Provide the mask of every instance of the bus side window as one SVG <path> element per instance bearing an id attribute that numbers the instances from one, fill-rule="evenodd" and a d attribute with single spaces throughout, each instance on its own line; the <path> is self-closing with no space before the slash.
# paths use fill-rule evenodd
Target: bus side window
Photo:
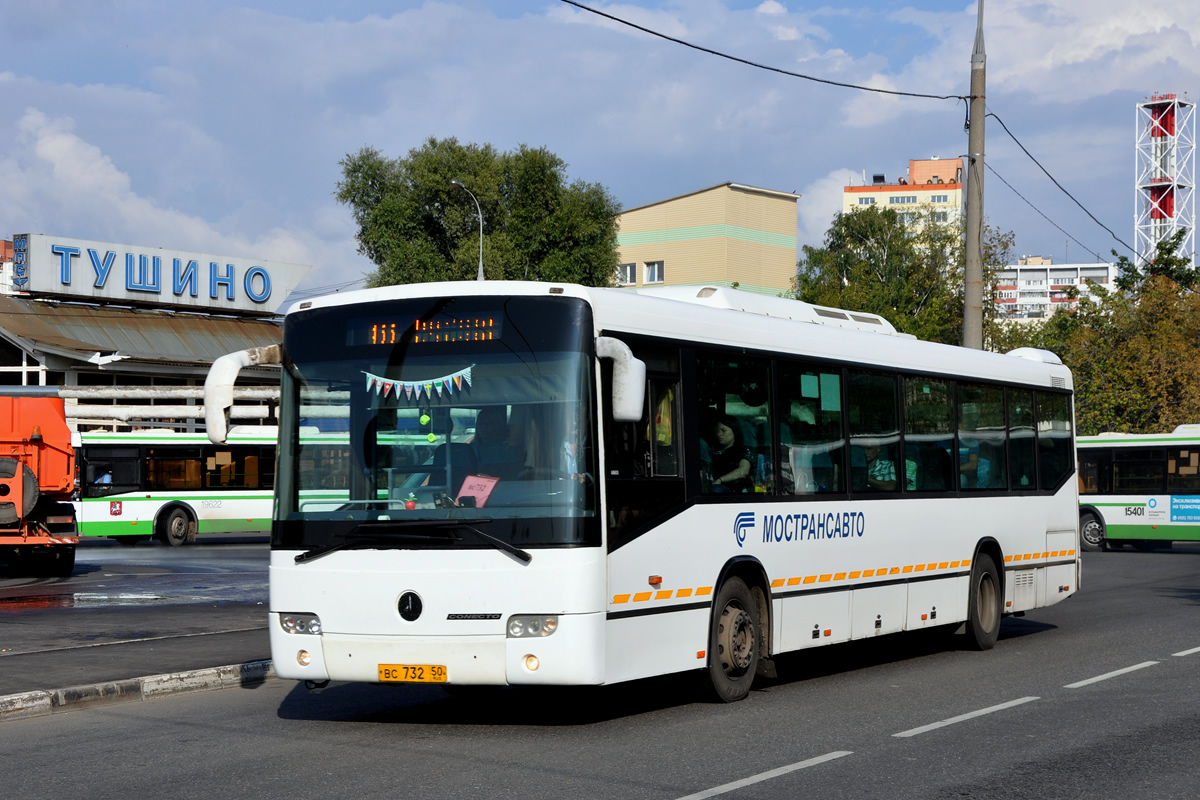
<path id="1" fill-rule="evenodd" d="M 1004 490 L 1006 486 L 1004 390 L 999 386 L 961 382 L 958 386 L 958 415 L 959 439 L 958 462 L 960 487 L 967 490 Z"/>
<path id="2" fill-rule="evenodd" d="M 770 399 L 770 363 L 765 360 L 718 354 L 697 354 L 697 393 L 699 430 L 695 439 L 701 458 L 701 487 L 704 494 L 774 493 L 774 432 Z"/>
<path id="3" fill-rule="evenodd" d="M 1037 392 L 1038 412 L 1039 488 L 1045 490 L 1056 489 L 1062 480 L 1074 470 L 1074 450 L 1072 436 L 1069 399 L 1067 395 L 1048 392 Z"/>
<path id="4" fill-rule="evenodd" d="M 903 468 L 897 471 L 899 432 L 897 402 L 897 377 L 892 374 L 851 370 L 848 374 L 847 393 L 847 406 L 851 451 L 851 490 L 858 492 L 893 492 L 899 490 L 899 477 L 905 474 Z"/>
<path id="5" fill-rule="evenodd" d="M 1033 391 L 1010 389 L 1008 393 L 1008 404 L 1007 413 L 1010 460 L 1009 464 L 1010 488 L 1016 491 L 1031 491 L 1037 488 L 1036 467 L 1036 430 L 1035 425 Z"/>
<path id="6" fill-rule="evenodd" d="M 779 440 L 781 448 L 781 494 L 814 494 L 844 491 L 844 443 L 842 432 L 841 376 L 839 371 L 823 371 L 800 364 L 781 362 L 779 368 Z"/>
<path id="7" fill-rule="evenodd" d="M 1192 446 L 1169 450 L 1167 474 L 1168 482 L 1168 493 L 1194 493 L 1200 490 L 1200 449 Z"/>
<path id="8" fill-rule="evenodd" d="M 904 490 L 912 492 L 939 492 L 954 491 L 958 482 L 951 455 L 954 440 L 952 386 L 949 381 L 924 377 L 904 377 L 905 472 Z"/>
<path id="9" fill-rule="evenodd" d="M 649 381 L 650 401 L 650 411 L 645 438 L 646 448 L 650 455 L 650 474 L 664 476 L 678 476 L 679 470 L 677 431 L 679 430 L 678 417 L 677 391 L 674 381 L 660 378 L 653 378 Z"/>

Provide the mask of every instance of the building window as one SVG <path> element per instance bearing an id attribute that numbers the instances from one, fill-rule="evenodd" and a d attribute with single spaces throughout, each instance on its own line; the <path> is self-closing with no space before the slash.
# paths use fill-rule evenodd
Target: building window
<path id="1" fill-rule="evenodd" d="M 624 263 L 619 265 L 618 270 L 618 285 L 626 286 L 631 285 L 635 285 L 637 277 L 636 263 Z"/>
<path id="2" fill-rule="evenodd" d="M 889 196 L 889 204 L 915 204 L 917 201 L 917 197 L 905 195 L 903 196 Z"/>
<path id="3" fill-rule="evenodd" d="M 931 203 L 946 203 L 950 201 L 948 195 L 931 195 Z"/>
<path id="4" fill-rule="evenodd" d="M 858 201 L 859 205 L 874 205 L 876 201 L 874 197 L 861 197 Z"/>
<path id="5" fill-rule="evenodd" d="M 647 284 L 656 283 L 663 283 L 665 279 L 664 261 L 654 261 L 652 262 L 645 262 L 645 281 Z"/>
<path id="6" fill-rule="evenodd" d="M 933 212 L 933 221 L 940 223 L 944 223 L 948 222 L 949 218 L 949 213 L 944 211 Z"/>

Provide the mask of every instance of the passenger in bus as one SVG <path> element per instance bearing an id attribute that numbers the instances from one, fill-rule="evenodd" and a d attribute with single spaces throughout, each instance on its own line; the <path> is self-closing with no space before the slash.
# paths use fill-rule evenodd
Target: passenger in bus
<path id="1" fill-rule="evenodd" d="M 505 406 L 490 406 L 479 410 L 475 423 L 475 433 L 471 442 L 481 474 L 508 479 L 516 478 L 522 469 L 525 459 L 523 449 L 514 444 L 510 435 Z"/>
<path id="2" fill-rule="evenodd" d="M 718 418 L 712 427 L 711 464 L 713 478 L 711 489 L 712 493 L 742 493 L 753 490 L 753 483 L 751 477 L 752 466 L 749 454 L 743 442 L 740 425 L 734 417 L 725 415 Z"/>
<path id="3" fill-rule="evenodd" d="M 582 485 L 589 486 L 594 485 L 593 476 L 586 469 L 585 448 L 582 429 L 577 418 L 571 417 L 567 422 L 566 428 L 567 433 L 562 442 L 559 457 L 558 470 L 571 479 Z"/>
<path id="4" fill-rule="evenodd" d="M 877 444 L 871 444 L 863 446 L 863 453 L 866 464 L 866 480 L 867 488 L 878 491 L 892 492 L 896 490 L 897 484 L 895 467 L 893 462 L 881 454 L 881 447 Z"/>

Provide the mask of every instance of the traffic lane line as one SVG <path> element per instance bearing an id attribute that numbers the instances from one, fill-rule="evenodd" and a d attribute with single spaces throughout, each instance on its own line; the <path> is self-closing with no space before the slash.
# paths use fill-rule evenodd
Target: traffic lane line
<path id="1" fill-rule="evenodd" d="M 1040 699 L 1040 697 L 1030 696 L 997 705 L 964 714 L 897 733 L 893 734 L 893 738 L 907 738 L 940 728 L 1028 703 Z"/>
<path id="2" fill-rule="evenodd" d="M 768 780 L 802 769 L 814 766 L 850 755 L 853 751 L 834 751 L 827 754 L 765 772 L 743 779 L 679 798 L 677 800 L 701 800 L 721 795 L 757 783 Z"/>
<path id="3" fill-rule="evenodd" d="M 1064 688 L 1074 689 L 1085 686 L 1142 669 L 1158 664 L 1158 661 L 1147 661 L 1139 664 L 1117 670 L 1087 679 L 1070 684 L 1065 685 Z"/>
<path id="4" fill-rule="evenodd" d="M 1191 655 L 1196 653 L 1200 653 L 1200 647 L 1190 649 L 1172 654 L 1173 656 L 1177 657 L 1181 657 Z"/>

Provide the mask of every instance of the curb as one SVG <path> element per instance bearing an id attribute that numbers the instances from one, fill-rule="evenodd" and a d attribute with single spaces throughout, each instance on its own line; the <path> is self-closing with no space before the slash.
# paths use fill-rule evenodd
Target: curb
<path id="1" fill-rule="evenodd" d="M 257 686 L 275 675 L 270 659 L 239 664 L 142 677 L 118 681 L 82 685 L 53 690 L 39 690 L 0 697 L 0 723 L 9 720 L 22 719 L 75 710 L 86 707 L 122 702 L 147 700 L 171 694 Z"/>

